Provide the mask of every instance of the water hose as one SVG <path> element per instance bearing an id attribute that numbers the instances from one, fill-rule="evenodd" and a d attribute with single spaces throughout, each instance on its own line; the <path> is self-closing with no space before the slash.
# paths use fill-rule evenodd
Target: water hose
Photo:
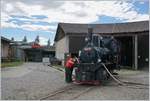
<path id="1" fill-rule="evenodd" d="M 120 85 L 125 86 L 129 88 L 140 89 L 149 89 L 147 88 L 141 88 L 137 87 L 137 85 L 145 85 L 146 87 L 146 84 L 143 84 L 131 82 L 126 81 L 124 82 L 119 80 L 110 73 L 110 72 L 104 63 L 101 63 L 107 72 L 113 79 L 115 81 Z M 136 86 L 133 87 L 134 86 L 129 86 L 126 84 L 134 84 Z"/>

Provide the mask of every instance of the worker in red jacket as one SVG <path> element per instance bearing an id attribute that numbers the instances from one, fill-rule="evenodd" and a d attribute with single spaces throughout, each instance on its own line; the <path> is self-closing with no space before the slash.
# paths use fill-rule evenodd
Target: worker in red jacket
<path id="1" fill-rule="evenodd" d="M 65 66 L 65 79 L 67 83 L 73 82 L 72 81 L 72 73 L 74 65 L 75 62 L 73 57 L 71 55 L 69 56 L 68 56 Z"/>

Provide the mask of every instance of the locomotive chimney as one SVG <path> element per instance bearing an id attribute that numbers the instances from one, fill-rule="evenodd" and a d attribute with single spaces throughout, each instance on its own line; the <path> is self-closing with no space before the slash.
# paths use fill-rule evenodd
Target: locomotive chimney
<path id="1" fill-rule="evenodd" d="M 89 40 L 87 41 L 91 43 L 92 41 L 92 37 L 93 29 L 91 25 L 88 25 L 88 38 Z"/>

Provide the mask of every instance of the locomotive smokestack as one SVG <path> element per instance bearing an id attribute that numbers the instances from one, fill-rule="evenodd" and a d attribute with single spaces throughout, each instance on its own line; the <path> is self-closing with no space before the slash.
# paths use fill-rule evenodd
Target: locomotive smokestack
<path id="1" fill-rule="evenodd" d="M 92 42 L 92 37 L 93 29 L 91 25 L 88 25 L 88 42 L 92 43 L 90 42 Z"/>

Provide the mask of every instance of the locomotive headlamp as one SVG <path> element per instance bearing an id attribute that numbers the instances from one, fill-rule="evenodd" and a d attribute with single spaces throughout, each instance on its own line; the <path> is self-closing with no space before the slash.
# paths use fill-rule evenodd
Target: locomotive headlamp
<path id="1" fill-rule="evenodd" d="M 89 40 L 87 36 L 85 39 L 85 42 L 89 42 L 87 41 Z"/>
<path id="2" fill-rule="evenodd" d="M 101 62 L 101 59 L 98 59 L 98 62 Z"/>
<path id="3" fill-rule="evenodd" d="M 101 41 L 103 38 L 101 35 L 100 37 Z"/>
<path id="4" fill-rule="evenodd" d="M 114 39 L 114 36 L 111 36 L 111 39 Z"/>

